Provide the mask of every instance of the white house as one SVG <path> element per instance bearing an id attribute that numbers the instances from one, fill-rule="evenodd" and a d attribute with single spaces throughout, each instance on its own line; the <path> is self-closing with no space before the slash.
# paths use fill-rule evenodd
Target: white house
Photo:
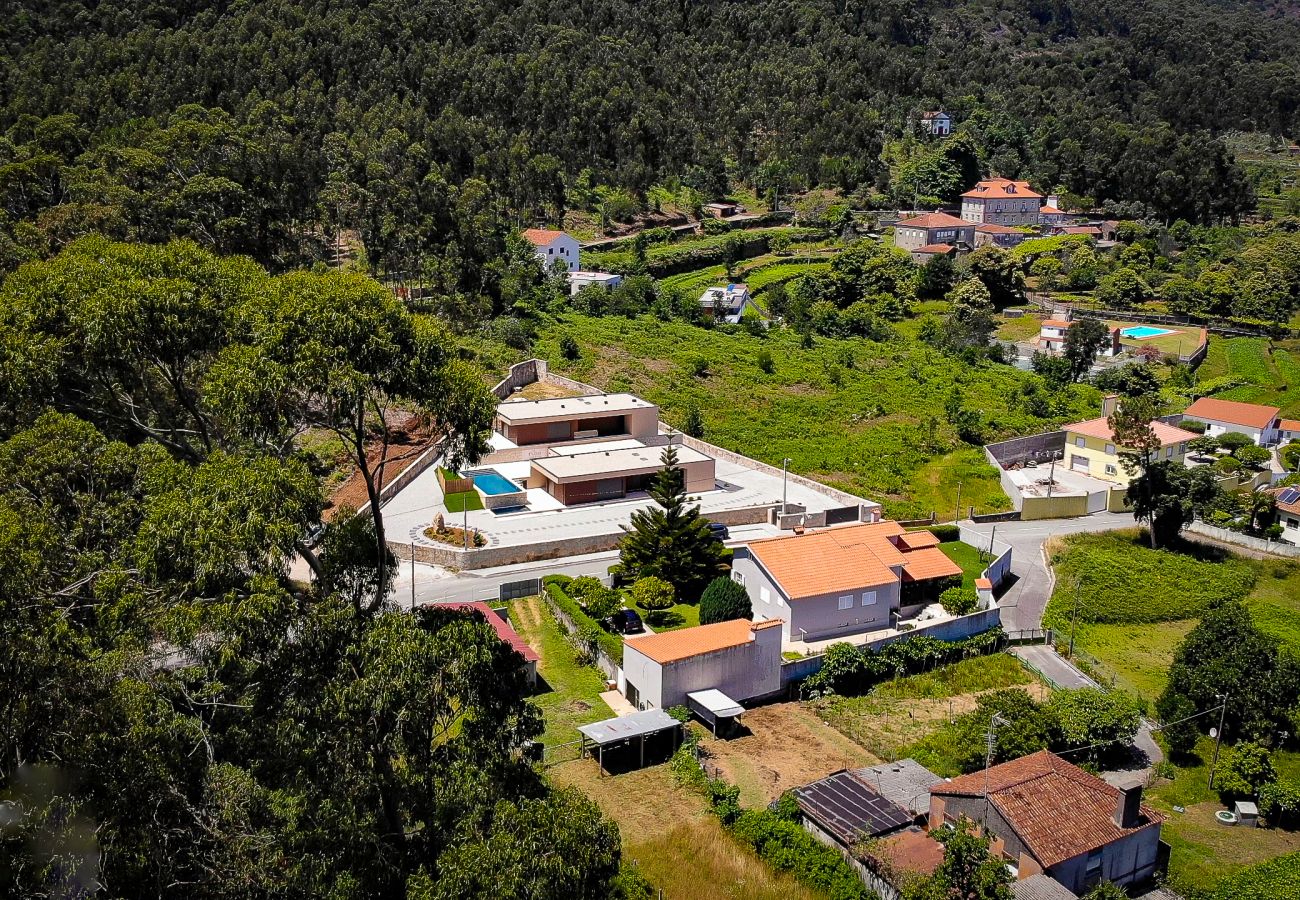
<path id="1" fill-rule="evenodd" d="M 946 136 L 951 133 L 952 119 L 946 112 L 939 110 L 923 112 L 921 116 L 921 123 L 924 130 L 931 136 Z"/>
<path id="2" fill-rule="evenodd" d="M 618 286 L 622 281 L 622 276 L 617 274 L 598 272 L 571 271 L 569 278 L 571 295 L 576 295 L 584 288 L 595 285 L 610 289 Z"/>
<path id="3" fill-rule="evenodd" d="M 733 283 L 725 286 L 712 287 L 705 290 L 699 299 L 700 306 L 716 319 L 720 319 L 732 324 L 739 323 L 747 310 L 751 310 L 762 318 L 762 312 L 753 301 L 747 286 L 742 283 Z"/>
<path id="4" fill-rule="evenodd" d="M 560 231 L 534 228 L 523 230 L 522 237 L 533 245 L 535 253 L 548 273 L 556 260 L 562 261 L 570 273 L 580 270 L 579 254 L 580 250 L 578 241 L 567 233 Z"/>
<path id="5" fill-rule="evenodd" d="M 1273 489 L 1278 524 L 1283 528 L 1282 539 L 1294 545 L 1300 545 L 1300 488 L 1292 487 Z"/>
<path id="6" fill-rule="evenodd" d="M 1280 432 L 1279 408 L 1206 397 L 1201 397 L 1183 412 L 1184 418 L 1205 423 L 1207 435 L 1217 437 L 1227 433 L 1243 433 L 1259 446 L 1270 446 L 1278 443 Z"/>
<path id="7" fill-rule="evenodd" d="M 1027 181 L 1017 181 L 1004 178 L 992 178 L 978 182 L 971 190 L 962 194 L 961 220 L 979 224 L 995 224 L 1007 226 L 1031 226 L 1039 224 L 1039 213 L 1043 196 L 1032 189 Z"/>
<path id="8" fill-rule="evenodd" d="M 1035 342 L 1038 351 L 1050 355 L 1058 355 L 1064 351 L 1066 334 L 1073 323 L 1069 320 L 1048 319 L 1041 323 L 1039 335 Z M 1095 355 L 1098 358 L 1108 358 L 1118 355 L 1122 350 L 1119 327 L 1108 328 L 1107 339 L 1098 349 Z"/>
<path id="9" fill-rule="evenodd" d="M 1300 420 L 1290 419 L 1280 419 L 1278 425 L 1278 440 L 1279 444 L 1284 445 L 1295 441 L 1300 442 Z"/>
<path id="10" fill-rule="evenodd" d="M 640 708 L 652 707 L 667 708 L 685 704 L 687 693 L 715 689 L 738 701 L 777 694 L 781 688 L 782 623 L 779 619 L 759 622 L 739 619 L 624 639 L 624 693 L 629 701 Z"/>

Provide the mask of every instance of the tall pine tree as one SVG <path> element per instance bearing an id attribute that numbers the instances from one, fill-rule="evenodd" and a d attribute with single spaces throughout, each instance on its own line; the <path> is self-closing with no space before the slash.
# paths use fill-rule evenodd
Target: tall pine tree
<path id="1" fill-rule="evenodd" d="M 727 570 L 730 553 L 712 534 L 697 505 L 688 505 L 684 473 L 679 467 L 676 447 L 669 445 L 664 449 L 661 459 L 663 466 L 647 490 L 657 506 L 635 512 L 620 545 L 622 567 L 629 578 L 656 576 L 672 584 L 681 598 L 694 598 L 715 577 Z"/>

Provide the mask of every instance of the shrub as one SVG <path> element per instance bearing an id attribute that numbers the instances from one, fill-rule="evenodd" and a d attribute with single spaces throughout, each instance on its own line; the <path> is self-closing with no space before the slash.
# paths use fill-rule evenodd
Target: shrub
<path id="1" fill-rule="evenodd" d="M 774 371 L 774 360 L 770 351 L 763 349 L 756 354 L 756 363 L 761 371 L 765 374 L 772 374 Z"/>
<path id="2" fill-rule="evenodd" d="M 580 355 L 580 348 L 576 340 L 570 335 L 564 335 L 559 342 L 559 349 L 564 359 L 571 361 L 577 360 Z"/>
<path id="3" fill-rule="evenodd" d="M 599 625 L 570 595 L 566 590 L 574 580 L 560 574 L 543 577 L 543 583 L 547 598 L 577 626 L 579 639 L 588 645 L 588 649 L 598 647 L 614 662 L 621 665 L 623 657 L 623 647 L 621 637 L 605 632 Z"/>
<path id="4" fill-rule="evenodd" d="M 701 596 L 699 607 L 701 625 L 737 619 L 748 619 L 752 617 L 752 605 L 747 591 L 744 586 L 725 576 L 719 576 L 708 585 Z"/>
<path id="5" fill-rule="evenodd" d="M 654 611 L 665 610 L 673 606 L 675 601 L 675 590 L 671 584 L 660 578 L 653 576 L 647 576 L 637 580 L 628 591 L 629 596 L 637 606 L 646 611 Z"/>
<path id="6" fill-rule="evenodd" d="M 1135 697 L 1123 691 L 1106 692 L 1098 688 L 1057 691 L 1048 703 L 1058 732 L 1058 750 L 1093 746 L 1092 757 L 1099 756 L 1098 752 L 1120 747 L 1127 748 L 1136 734 L 1141 723 L 1141 705 Z M 1109 742 L 1111 747 L 1095 747 Z"/>
<path id="7" fill-rule="evenodd" d="M 956 541 L 960 539 L 960 530 L 959 526 L 951 524 L 929 526 L 925 529 L 936 536 L 940 541 L 946 543 Z"/>
<path id="8" fill-rule="evenodd" d="M 589 615 L 598 621 L 603 621 L 611 616 L 623 607 L 622 598 L 618 591 L 599 585 L 594 589 L 588 591 L 582 598 L 585 607 Z"/>
<path id="9" fill-rule="evenodd" d="M 709 373 L 709 361 L 704 357 L 700 355 L 693 355 L 687 361 L 687 367 L 689 372 L 696 377 L 706 377 Z"/>
<path id="10" fill-rule="evenodd" d="M 568 581 L 566 591 L 570 597 L 581 602 L 585 601 L 588 595 L 605 587 L 600 580 L 593 576 L 582 576 Z"/>
<path id="11" fill-rule="evenodd" d="M 1259 807 L 1262 814 L 1267 817 L 1272 825 L 1279 827 L 1290 821 L 1293 825 L 1295 813 L 1300 812 L 1300 781 L 1282 780 L 1265 785 L 1259 792 Z"/>
<path id="12" fill-rule="evenodd" d="M 1239 462 L 1248 467 L 1258 469 L 1267 464 L 1271 456 L 1270 452 L 1264 448 L 1252 444 L 1236 450 L 1233 455 Z"/>
<path id="13" fill-rule="evenodd" d="M 874 896 L 839 852 L 819 842 L 798 824 L 787 820 L 771 810 L 751 810 L 740 812 L 731 828 L 731 832 L 737 839 L 753 848 L 757 855 L 776 870 L 790 873 L 801 882 L 825 893 L 836 900 L 868 900 Z"/>
<path id="14" fill-rule="evenodd" d="M 978 601 L 976 592 L 972 589 L 966 589 L 959 586 L 953 586 L 943 591 L 940 596 L 940 602 L 944 610 L 950 614 L 958 616 L 965 615 L 975 611 Z"/>
<path id="15" fill-rule="evenodd" d="M 1279 898 L 1300 896 L 1300 851 L 1275 858 L 1268 861 L 1242 870 L 1219 881 L 1214 891 L 1210 896 L 1210 900 L 1275 900 Z"/>
<path id="16" fill-rule="evenodd" d="M 1216 789 L 1224 803 L 1256 797 L 1264 787 L 1276 781 L 1277 773 L 1268 749 L 1256 743 L 1248 742 L 1238 745 L 1220 759 L 1215 775 Z"/>
<path id="17" fill-rule="evenodd" d="M 1228 432 L 1218 436 L 1218 442 L 1221 447 L 1235 454 L 1239 450 L 1247 446 L 1252 446 L 1254 443 L 1251 438 L 1246 435 L 1235 432 Z"/>
<path id="18" fill-rule="evenodd" d="M 1240 470 L 1242 466 L 1241 462 L 1236 458 L 1232 456 L 1225 456 L 1218 459 L 1215 463 L 1216 468 L 1221 472 L 1225 474 L 1233 474 Z"/>

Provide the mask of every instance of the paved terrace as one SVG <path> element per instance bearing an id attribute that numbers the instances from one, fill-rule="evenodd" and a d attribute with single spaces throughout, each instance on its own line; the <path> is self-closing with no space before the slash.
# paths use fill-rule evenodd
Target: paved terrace
<path id="1" fill-rule="evenodd" d="M 564 507 L 542 489 L 528 490 L 528 511 L 497 513 L 487 510 L 468 512 L 468 524 L 487 535 L 490 546 L 519 546 L 540 542 L 618 533 L 634 511 L 655 505 L 646 494 L 636 494 L 623 499 Z M 383 506 L 385 522 L 390 540 L 428 543 L 421 534 L 441 512 L 450 525 L 460 526 L 466 515 L 446 512 L 434 465 L 430 467 Z M 782 496 L 782 477 L 718 458 L 715 470 L 715 490 L 695 495 L 705 517 L 714 512 L 780 504 Z M 788 503 L 801 505 L 813 513 L 845 506 L 844 502 L 790 480 L 788 484 Z M 489 467 L 522 485 L 526 482 L 530 462 L 494 464 Z"/>

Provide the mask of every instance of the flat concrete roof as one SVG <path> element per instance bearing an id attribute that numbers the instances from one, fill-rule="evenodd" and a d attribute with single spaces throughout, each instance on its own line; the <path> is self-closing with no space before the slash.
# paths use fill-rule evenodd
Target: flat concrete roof
<path id="1" fill-rule="evenodd" d="M 498 404 L 497 417 L 512 425 L 605 415 L 614 415 L 635 410 L 656 408 L 651 403 L 628 393 L 532 400 L 508 401 Z"/>
<path id="2" fill-rule="evenodd" d="M 566 483 L 616 475 L 632 475 L 647 474 L 658 471 L 663 468 L 662 456 L 664 447 L 639 447 L 551 456 L 531 461 L 533 467 L 548 476 L 553 482 Z M 678 445 L 676 449 L 679 465 L 709 461 L 711 457 L 683 445 Z"/>
<path id="3" fill-rule="evenodd" d="M 609 450 L 619 450 L 640 448 L 646 446 L 642 441 L 632 438 L 603 441 L 598 443 L 584 444 L 565 447 L 551 447 L 548 456 L 572 456 L 592 453 L 598 449 L 602 451 Z"/>

